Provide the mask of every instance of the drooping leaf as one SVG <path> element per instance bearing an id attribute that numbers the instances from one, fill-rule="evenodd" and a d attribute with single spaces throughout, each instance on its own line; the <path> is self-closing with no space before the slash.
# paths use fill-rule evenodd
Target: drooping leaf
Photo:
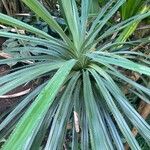
<path id="1" fill-rule="evenodd" d="M 74 48 L 73 44 L 72 43 L 68 37 L 66 35 L 62 29 L 59 25 L 54 19 L 51 15 L 44 7 L 41 3 L 36 0 L 22 0 L 30 9 L 31 7 L 32 12 L 33 11 L 46 22 L 47 22 L 50 27 L 57 31 L 65 42 L 73 48 Z"/>
<path id="2" fill-rule="evenodd" d="M 92 58 L 93 58 L 94 61 L 104 64 L 109 64 L 119 66 L 123 68 L 138 72 L 139 73 L 147 75 L 150 75 L 150 68 L 146 66 L 136 63 L 130 60 L 123 57 L 121 57 L 118 55 L 114 55 L 112 54 L 111 56 L 111 53 L 108 53 L 108 56 L 107 53 L 103 54 L 105 53 L 100 53 L 103 55 L 93 55 L 95 54 L 88 55 Z"/>
<path id="3" fill-rule="evenodd" d="M 109 138 L 107 138 L 107 134 L 106 134 L 104 125 L 99 113 L 98 110 L 93 94 L 91 85 L 90 81 L 89 74 L 90 73 L 86 72 L 84 73 L 83 74 L 84 96 L 84 100 L 86 108 L 86 112 L 88 117 L 88 121 L 90 134 L 90 137 L 92 149 L 94 149 L 98 150 L 99 148 L 104 149 L 109 149 L 113 150 L 113 148 L 112 146 Z M 96 133 L 98 132 L 99 134 Z"/>
<path id="4" fill-rule="evenodd" d="M 130 130 L 130 129 L 127 124 L 122 115 L 118 109 L 112 97 L 109 92 L 105 86 L 105 85 L 100 76 L 93 70 L 91 72 L 96 81 L 100 91 L 101 91 L 102 94 L 109 108 L 113 114 L 114 117 L 119 127 L 126 139 L 131 148 L 135 149 L 140 150 L 140 147 L 135 138 Z"/>
<path id="5" fill-rule="evenodd" d="M 38 131 L 39 127 L 43 120 L 43 118 L 46 114 L 47 111 L 51 105 L 54 99 L 63 83 L 67 76 L 70 72 L 75 63 L 75 60 L 70 60 L 64 64 L 62 68 L 60 68 L 54 76 L 49 82 L 46 86 L 41 92 L 34 102 L 22 118 L 21 120 L 16 127 L 12 134 L 7 141 L 3 147 L 3 150 L 7 150 L 10 149 L 14 150 L 19 149 L 24 149 L 28 148 L 28 145 L 34 133 L 34 136 L 37 131 Z"/>
<path id="6" fill-rule="evenodd" d="M 73 78 L 69 81 L 68 85 L 64 93 L 60 99 L 60 104 L 58 108 L 55 116 L 54 119 L 49 135 L 45 149 L 45 150 L 54 149 L 59 149 L 61 148 L 63 144 L 62 142 L 64 138 L 65 130 L 66 132 L 67 121 L 69 121 L 69 119 L 71 112 L 73 108 L 72 97 L 73 91 L 75 87 L 77 80 L 79 77 L 79 73 L 76 73 Z"/>

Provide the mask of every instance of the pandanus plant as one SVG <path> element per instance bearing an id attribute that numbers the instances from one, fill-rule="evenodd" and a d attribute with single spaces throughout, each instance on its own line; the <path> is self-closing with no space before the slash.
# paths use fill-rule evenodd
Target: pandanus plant
<path id="1" fill-rule="evenodd" d="M 7 139 L 2 148 L 3 150 L 42 149 L 51 150 L 62 149 L 66 141 L 66 136 L 69 136 L 69 140 L 71 149 L 81 149 L 86 150 L 90 149 L 97 150 L 111 150 L 116 149 L 121 150 L 125 149 L 123 143 L 127 142 L 132 149 L 137 150 L 141 149 L 137 141 L 131 131 L 131 124 L 138 129 L 138 131 L 149 145 L 150 143 L 150 126 L 131 105 L 124 89 L 124 84 L 128 85 L 129 90 L 136 96 L 143 99 L 145 102 L 150 103 L 147 96 L 150 96 L 150 89 L 142 84 L 136 82 L 124 73 L 127 71 L 135 72 L 141 76 L 150 76 L 149 57 L 140 52 L 130 51 L 130 47 L 125 47 L 117 48 L 117 45 L 127 45 L 132 47 L 141 42 L 146 43 L 150 41 L 149 37 L 135 41 L 123 42 L 116 42 L 116 40 L 111 38 L 112 35 L 137 21 L 150 16 L 150 12 L 140 14 L 112 26 L 109 22 L 112 17 L 126 0 L 110 0 L 99 12 L 98 17 L 93 17 L 89 15 L 90 4 L 90 0 L 81 0 L 81 5 L 77 6 L 76 0 L 59 0 L 59 4 L 65 20 L 69 34 L 65 33 L 60 26 L 38 0 L 23 0 L 23 2 L 53 29 L 59 34 L 60 38 L 55 38 L 40 30 L 32 26 L 8 16 L 0 13 L 0 22 L 6 25 L 12 26 L 18 29 L 22 29 L 31 34 L 26 35 L 13 33 L 4 31 L 0 31 L 0 36 L 20 40 L 24 42 L 24 46 L 4 49 L 8 53 L 17 52 L 15 53 L 29 52 L 30 55 L 16 57 L 0 60 L 0 64 L 4 64 L 20 62 L 31 62 L 28 64 L 13 70 L 8 74 L 0 78 L 0 95 L 3 95 L 17 87 L 33 80 L 46 77 L 47 80 L 23 98 L 17 106 L 5 117 L 0 126 L 0 138 Z M 69 123 L 71 127 L 67 127 Z"/>

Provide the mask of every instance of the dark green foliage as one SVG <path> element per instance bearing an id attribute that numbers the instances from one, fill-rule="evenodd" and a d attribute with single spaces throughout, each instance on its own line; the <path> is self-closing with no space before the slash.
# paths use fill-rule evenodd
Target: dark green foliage
<path id="1" fill-rule="evenodd" d="M 142 118 L 131 104 L 124 90 L 124 83 L 130 85 L 130 90 L 136 92 L 135 96 L 149 98 L 142 99 L 149 104 L 150 89 L 145 86 L 134 81 L 124 73 L 127 70 L 149 77 L 150 76 L 149 57 L 142 53 L 130 51 L 130 45 L 136 45 L 140 43 L 149 43 L 150 37 L 134 41 L 117 43 L 115 38 L 113 41 L 110 37 L 115 33 L 140 20 L 150 16 L 150 12 L 146 12 L 128 19 L 115 25 L 108 24 L 108 22 L 123 4 L 126 0 L 117 0 L 119 1 L 110 0 L 101 10 L 96 17 L 91 17 L 90 0 L 81 0 L 79 7 L 75 0 L 59 0 L 69 34 L 69 37 L 49 12 L 45 9 L 41 3 L 35 0 L 23 0 L 23 2 L 54 30 L 59 34 L 58 38 L 52 36 L 34 27 L 5 15 L 0 14 L 0 22 L 4 24 L 26 30 L 30 35 L 19 34 L 2 31 L 0 31 L 0 36 L 21 40 L 26 43 L 24 46 L 4 49 L 9 53 L 17 52 L 19 54 L 27 51 L 31 56 L 18 55 L 9 59 L 0 60 L 0 64 L 4 64 L 20 62 L 24 62 L 28 64 L 7 75 L 0 77 L 0 95 L 3 95 L 18 86 L 39 78 L 47 78 L 46 82 L 42 85 L 34 90 L 13 109 L 7 116 L 0 125 L 1 139 L 4 138 L 6 141 L 2 148 L 3 150 L 40 149 L 52 150 L 62 149 L 65 143 L 65 139 L 69 134 L 69 141 L 70 145 L 67 143 L 73 150 L 80 149 L 86 150 L 91 149 L 95 150 L 104 149 L 112 150 L 114 149 L 123 150 L 125 141 L 129 144 L 131 149 L 140 150 L 140 146 L 136 139 L 131 132 L 131 124 L 137 128 L 140 134 L 149 145 L 150 143 L 150 125 Z M 4 132 L 6 128 L 13 133 L 8 137 Z M 72 125 L 68 130 L 68 123 Z M 121 49 L 115 46 L 122 45 Z M 125 48 L 128 44 L 128 49 Z"/>

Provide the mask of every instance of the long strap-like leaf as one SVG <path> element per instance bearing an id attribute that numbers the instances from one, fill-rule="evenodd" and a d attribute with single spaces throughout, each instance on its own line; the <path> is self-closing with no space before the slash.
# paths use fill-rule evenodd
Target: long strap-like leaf
<path id="1" fill-rule="evenodd" d="M 75 46 L 77 49 L 78 51 L 80 47 L 80 30 L 79 30 L 81 26 L 80 23 L 78 11 L 77 6 L 75 0 L 60 0 L 61 5 L 66 19 L 70 30 L 73 37 L 73 39 Z"/>
<path id="2" fill-rule="evenodd" d="M 143 136 L 148 141 L 150 140 L 150 127 L 146 122 L 136 111 L 130 104 L 123 93 L 122 92 L 119 88 L 115 83 L 111 77 L 102 69 L 96 65 L 92 65 L 93 68 L 102 76 L 106 79 L 105 84 L 108 90 L 109 88 L 110 92 L 110 94 L 111 92 L 113 96 L 114 94 L 114 98 L 117 100 L 121 107 L 124 112 L 131 121 L 133 124 L 140 132 Z"/>
<path id="3" fill-rule="evenodd" d="M 103 18 L 104 19 L 98 20 L 96 21 L 98 25 L 97 24 L 96 29 L 89 31 L 91 32 L 90 35 L 89 34 L 86 40 L 83 45 L 86 44 L 84 45 L 92 43 L 94 39 L 97 35 L 107 22 L 113 15 L 118 9 L 125 1 L 126 0 L 118 0 L 114 6 L 112 8 Z M 105 8 L 107 9 L 110 7 L 106 8 L 108 7 Z M 98 16 L 100 18 L 101 18 L 101 14 L 100 17 Z M 103 12 L 102 15 L 103 17 Z M 95 22 L 94 23 L 95 25 Z"/>
<path id="4" fill-rule="evenodd" d="M 66 43 L 73 48 L 74 48 L 74 47 L 71 41 L 66 35 L 65 33 L 59 25 L 54 19 L 49 12 L 45 9 L 41 3 L 36 0 L 22 0 L 27 6 L 31 8 L 32 12 L 33 11 L 41 18 L 47 23 L 48 23 L 49 26 L 59 33 L 59 34 Z"/>
<path id="5" fill-rule="evenodd" d="M 73 108 L 72 98 L 73 92 L 74 89 L 77 81 L 80 75 L 79 72 L 72 77 L 67 86 L 67 87 L 64 92 L 60 100 L 59 106 L 54 118 L 51 128 L 50 132 L 45 149 L 46 150 L 54 149 L 53 150 L 59 149 L 59 147 L 62 147 L 66 129 L 67 121 L 69 121 L 69 119 L 71 112 Z"/>
<path id="6" fill-rule="evenodd" d="M 23 22 L 9 16 L 5 15 L 1 13 L 0 14 L 0 21 L 1 23 L 15 27 L 17 27 L 23 29 L 24 29 L 39 36 L 43 38 L 44 38 L 55 41 L 59 42 L 59 40 L 57 40 L 52 37 L 46 33 L 38 29 Z"/>
<path id="7" fill-rule="evenodd" d="M 96 73 L 97 72 L 93 70 L 92 72 L 91 72 L 96 81 L 100 91 L 101 91 L 102 94 L 106 102 L 114 117 L 120 129 L 125 137 L 127 141 L 131 147 L 131 148 L 136 150 L 140 150 L 139 144 L 138 144 L 131 131 L 119 110 L 116 105 L 111 95 L 105 86 L 104 82 L 103 82 L 101 77 Z"/>
<path id="8" fill-rule="evenodd" d="M 93 60 L 102 64 L 109 64 L 119 66 L 124 68 L 127 69 L 138 72 L 139 73 L 144 74 L 149 76 L 150 74 L 150 67 L 143 65 L 141 65 L 130 60 L 123 57 L 121 57 L 118 55 L 113 55 L 109 54 L 104 56 L 102 55 L 93 55 L 93 57 L 91 53 L 91 58 L 93 58 Z"/>
<path id="9" fill-rule="evenodd" d="M 23 149 L 27 149 L 28 144 L 30 141 L 35 132 L 42 122 L 43 119 L 47 111 L 51 105 L 60 88 L 63 84 L 70 71 L 74 65 L 76 61 L 75 60 L 71 60 L 67 62 L 57 71 L 57 72 L 54 76 L 49 82 L 46 86 L 41 92 L 34 102 L 25 114 L 16 127 L 16 128 L 8 140 L 4 145 L 3 150 L 10 150 L 8 149 L 14 150 L 18 149 L 19 150 Z"/>
<path id="10" fill-rule="evenodd" d="M 107 137 L 108 135 L 106 134 L 104 125 L 101 117 L 99 113 L 98 108 L 95 101 L 94 97 L 90 80 L 88 72 L 84 72 L 83 75 L 83 82 L 84 100 L 86 108 L 86 113 L 87 113 L 89 129 L 90 133 L 90 137 L 92 149 L 96 150 L 103 149 L 109 150 L 113 150 L 113 149 L 112 145 L 110 141 Z M 97 134 L 98 133 L 100 134 Z"/>

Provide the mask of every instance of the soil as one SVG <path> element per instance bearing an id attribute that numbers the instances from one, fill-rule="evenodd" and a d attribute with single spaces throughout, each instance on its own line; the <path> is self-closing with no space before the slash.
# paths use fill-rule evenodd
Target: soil
<path id="1" fill-rule="evenodd" d="M 2 45 L 6 40 L 5 38 L 0 37 L 0 49 Z"/>

